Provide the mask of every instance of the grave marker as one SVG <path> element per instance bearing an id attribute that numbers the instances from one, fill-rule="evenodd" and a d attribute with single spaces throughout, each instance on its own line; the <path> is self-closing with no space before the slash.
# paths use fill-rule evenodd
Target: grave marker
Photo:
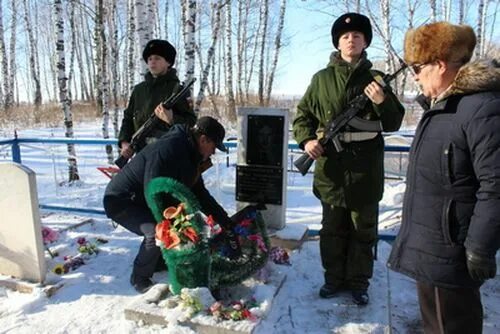
<path id="1" fill-rule="evenodd" d="M 30 169 L 22 165 L 8 162 L 10 163 L 0 163 L 0 188 L 2 192 L 0 196 L 0 274 L 42 283 L 45 279 L 46 268 L 39 210 L 35 173 Z"/>
<path id="2" fill-rule="evenodd" d="M 281 229 L 285 227 L 287 175 L 288 133 L 288 110 L 273 108 L 238 108 L 238 151 L 236 181 L 236 189 L 237 211 L 249 204 L 265 204 L 267 208 L 262 214 L 268 228 Z"/>

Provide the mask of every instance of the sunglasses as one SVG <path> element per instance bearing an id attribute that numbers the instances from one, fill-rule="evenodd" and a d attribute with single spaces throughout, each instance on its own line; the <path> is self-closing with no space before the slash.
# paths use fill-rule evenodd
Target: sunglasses
<path id="1" fill-rule="evenodd" d="M 418 75 L 425 66 L 432 64 L 433 63 L 425 63 L 423 64 L 419 64 L 411 65 L 411 68 L 415 75 Z"/>

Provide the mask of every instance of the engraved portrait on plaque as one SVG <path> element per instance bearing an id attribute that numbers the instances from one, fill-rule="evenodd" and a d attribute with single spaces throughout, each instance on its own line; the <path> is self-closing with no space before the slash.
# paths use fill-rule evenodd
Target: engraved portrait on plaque
<path id="1" fill-rule="evenodd" d="M 282 167 L 283 151 L 283 138 L 284 116 L 253 115 L 249 115 L 248 118 L 247 155 L 247 165 L 258 165 Z"/>

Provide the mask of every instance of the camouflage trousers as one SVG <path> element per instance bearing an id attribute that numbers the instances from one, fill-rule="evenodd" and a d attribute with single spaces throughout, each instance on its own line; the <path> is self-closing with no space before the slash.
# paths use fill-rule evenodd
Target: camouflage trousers
<path id="1" fill-rule="evenodd" d="M 373 248 L 377 238 L 378 210 L 378 203 L 355 209 L 351 209 L 335 206 L 322 202 L 323 211 L 322 220 L 322 227 L 319 233 L 320 237 L 320 252 L 324 273 L 325 283 L 350 289 L 367 289 L 373 273 Z"/>

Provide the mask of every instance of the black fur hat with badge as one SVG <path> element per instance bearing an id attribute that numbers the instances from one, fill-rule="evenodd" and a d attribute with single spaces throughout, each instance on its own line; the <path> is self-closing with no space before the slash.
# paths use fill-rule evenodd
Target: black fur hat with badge
<path id="1" fill-rule="evenodd" d="M 149 56 L 153 55 L 157 55 L 163 57 L 172 67 L 175 62 L 176 55 L 176 51 L 174 47 L 168 41 L 164 40 L 155 39 L 149 41 L 146 45 L 143 52 L 143 60 L 147 63 Z"/>
<path id="2" fill-rule="evenodd" d="M 331 30 L 332 40 L 334 45 L 338 50 L 338 44 L 340 36 L 346 32 L 351 31 L 357 31 L 363 33 L 368 48 L 371 43 L 373 35 L 370 20 L 365 16 L 361 14 L 355 13 L 346 13 L 338 18 L 334 23 Z"/>

